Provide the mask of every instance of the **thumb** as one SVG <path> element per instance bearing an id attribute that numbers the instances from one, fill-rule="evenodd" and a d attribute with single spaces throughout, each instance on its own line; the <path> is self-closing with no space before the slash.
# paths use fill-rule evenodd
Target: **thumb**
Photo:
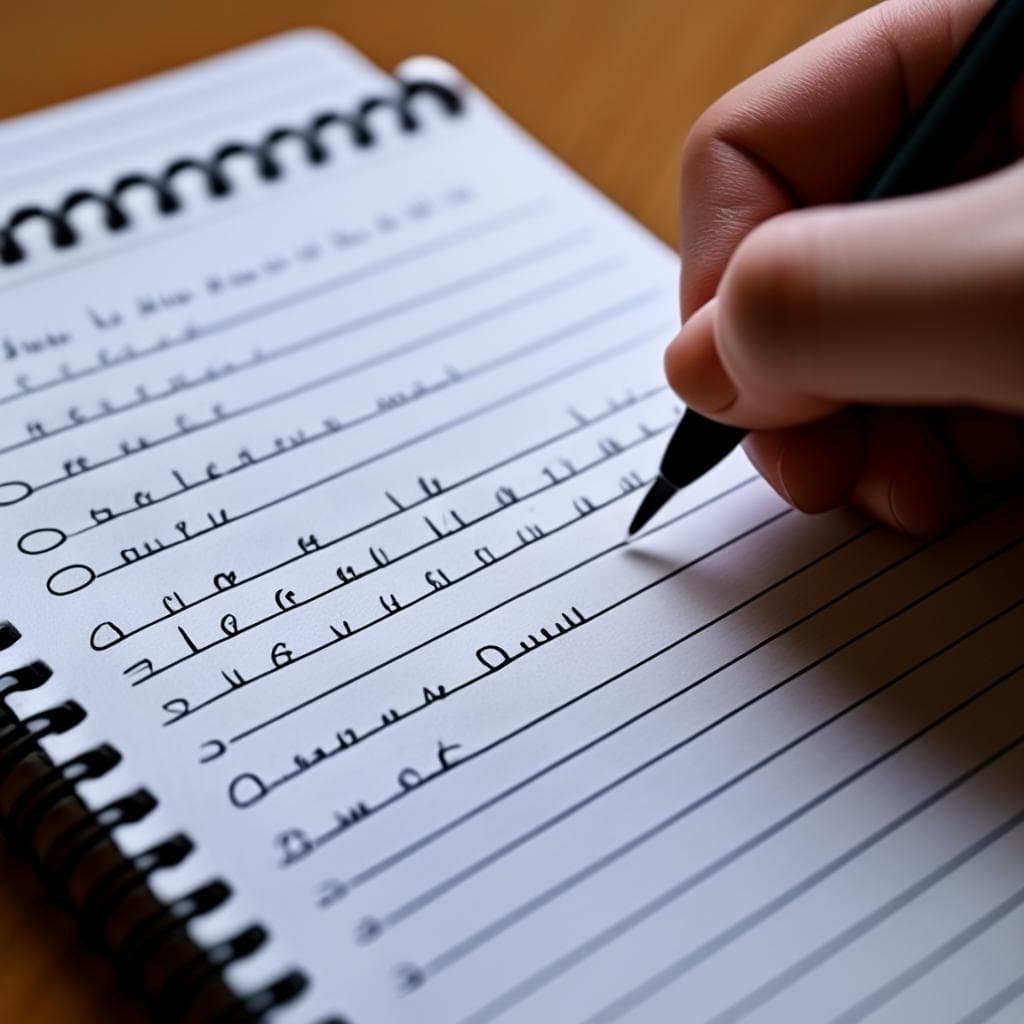
<path id="1" fill-rule="evenodd" d="M 967 405 L 1015 413 L 1024 413 L 1024 167 L 1024 162 L 980 181 L 920 197 L 853 206 L 812 208 L 779 216 L 753 231 L 732 256 L 716 298 L 690 320 L 666 352 L 668 379 L 689 405 L 724 422 L 757 428 L 785 426 L 817 419 L 849 403 L 885 405 Z"/>

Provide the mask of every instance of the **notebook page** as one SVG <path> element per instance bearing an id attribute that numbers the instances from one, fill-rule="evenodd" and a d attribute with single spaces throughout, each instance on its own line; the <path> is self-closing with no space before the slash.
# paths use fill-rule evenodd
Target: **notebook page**
<path id="1" fill-rule="evenodd" d="M 659 354 L 677 319 L 675 258 L 468 90 L 463 114 L 449 118 L 422 96 L 420 133 L 381 132 L 381 144 L 311 170 L 295 160 L 283 182 L 246 182 L 229 201 L 191 205 L 183 216 L 4 269 L 0 289 L 6 357 L 0 405 L 0 511 L 8 614 L 25 636 L 16 653 L 45 658 L 54 679 L 16 702 L 25 713 L 73 697 L 90 710 L 80 728 L 45 742 L 56 758 L 105 740 L 124 752 L 124 765 L 83 789 L 95 808 L 144 783 L 161 800 L 154 814 L 116 834 L 130 853 L 180 829 L 196 840 L 196 854 L 153 882 L 170 899 L 215 876 L 229 879 L 233 899 L 191 928 L 209 942 L 258 919 L 273 936 L 262 953 L 229 969 L 242 992 L 300 966 L 312 983 L 280 1020 L 982 1020 L 1020 1008 L 1024 910 L 1021 676 L 1021 504 L 1007 504 L 929 544 L 900 539 L 848 513 L 808 519 L 788 510 L 738 454 L 684 494 L 633 544 L 623 534 L 681 409 L 664 387 Z M 174 136 L 162 155 L 192 143 Z"/>

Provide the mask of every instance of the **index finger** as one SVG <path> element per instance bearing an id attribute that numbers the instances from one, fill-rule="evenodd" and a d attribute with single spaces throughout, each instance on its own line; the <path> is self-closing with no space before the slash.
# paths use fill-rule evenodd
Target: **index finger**
<path id="1" fill-rule="evenodd" d="M 681 245 L 683 261 L 682 302 L 684 318 L 706 303 L 715 293 L 731 255 L 745 236 L 763 221 L 794 208 L 848 199 L 886 155 L 993 0 L 884 0 L 880 4 L 815 39 L 728 92 L 697 121 L 684 150 L 682 173 Z"/>

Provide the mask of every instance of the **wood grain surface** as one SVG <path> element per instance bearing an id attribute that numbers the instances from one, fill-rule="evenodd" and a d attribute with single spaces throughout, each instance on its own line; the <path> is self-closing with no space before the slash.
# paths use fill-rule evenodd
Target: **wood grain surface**
<path id="1" fill-rule="evenodd" d="M 678 152 L 690 124 L 719 93 L 802 42 L 870 4 L 864 0 L 582 0 L 233 0 L 5 0 L 0 6 L 0 119 L 178 65 L 289 28 L 313 24 L 338 32 L 384 68 L 416 53 L 436 53 L 456 65 L 538 138 L 669 243 L 676 241 Z M 68 918 L 49 899 L 27 866 L 0 843 L 0 1021 L 16 1024 L 128 1024 L 146 1018 L 122 992 L 105 961 L 79 939 Z"/>

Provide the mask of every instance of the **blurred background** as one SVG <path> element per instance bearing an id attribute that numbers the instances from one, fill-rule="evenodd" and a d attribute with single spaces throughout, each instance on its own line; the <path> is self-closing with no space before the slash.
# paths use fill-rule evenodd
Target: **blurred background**
<path id="1" fill-rule="evenodd" d="M 2 0 L 0 7 L 0 118 L 5 118 L 179 65 L 290 28 L 312 25 L 334 30 L 385 69 L 418 52 L 438 54 L 457 66 L 524 127 L 671 245 L 676 237 L 678 155 L 687 130 L 703 109 L 726 89 L 804 41 L 871 4 L 866 0 L 501 0 L 115 0 Z M 71 923 L 50 901 L 30 869 L 0 841 L 0 1021 L 21 1024 L 128 1024 L 146 1019 L 119 987 L 102 957 L 84 948 Z"/>
<path id="2" fill-rule="evenodd" d="M 721 92 L 800 43 L 871 4 L 864 0 L 522 0 L 134 0 L 5 0 L 0 6 L 0 117 L 6 117 L 169 68 L 294 26 L 315 25 L 337 32 L 385 69 L 418 52 L 440 55 L 459 68 L 531 132 L 664 239 L 674 241 L 677 161 L 681 142 L 690 124 Z"/>

